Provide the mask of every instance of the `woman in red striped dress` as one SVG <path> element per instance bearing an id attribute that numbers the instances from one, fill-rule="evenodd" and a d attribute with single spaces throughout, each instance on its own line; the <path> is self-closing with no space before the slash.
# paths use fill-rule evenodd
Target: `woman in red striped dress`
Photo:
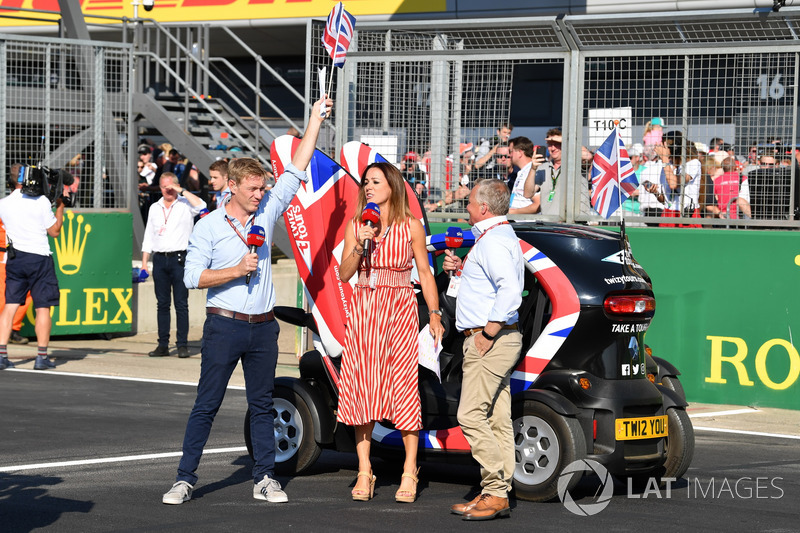
<path id="1" fill-rule="evenodd" d="M 354 500 L 366 501 L 372 498 L 375 480 L 369 458 L 371 437 L 375 421 L 389 420 L 400 430 L 406 454 L 401 483 L 395 499 L 400 502 L 412 502 L 416 499 L 418 431 L 421 427 L 421 413 L 418 386 L 418 340 L 419 326 L 417 301 L 410 279 L 413 258 L 417 266 L 423 295 L 429 308 L 431 333 L 439 343 L 443 332 L 436 285 L 429 268 L 424 227 L 411 213 L 404 180 L 398 170 L 389 163 L 375 163 L 366 168 L 362 178 L 356 212 L 345 233 L 344 249 L 339 276 L 346 283 L 355 273 L 359 273 L 350 311 L 343 354 L 337 421 L 355 426 L 359 471 L 352 494 Z M 362 211 L 369 201 L 380 207 L 380 221 L 373 228 L 361 222 Z M 365 254 L 364 243 L 371 240 L 369 255 Z"/>

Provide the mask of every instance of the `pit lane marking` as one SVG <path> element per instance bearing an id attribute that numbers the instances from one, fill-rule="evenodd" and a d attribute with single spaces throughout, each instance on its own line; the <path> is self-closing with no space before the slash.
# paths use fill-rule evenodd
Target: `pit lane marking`
<path id="1" fill-rule="evenodd" d="M 25 470 L 79 466 L 112 463 L 137 461 L 177 457 L 181 457 L 182 452 L 173 452 L 124 456 L 82 460 L 31 464 L 0 467 L 0 472 L 13 472 Z M 210 454 L 235 453 L 246 452 L 247 448 L 243 446 L 239 447 L 235 447 L 211 449 L 203 449 L 203 455 Z"/>
<path id="2" fill-rule="evenodd" d="M 757 409 L 751 408 L 745 408 L 741 409 L 738 409 L 705 413 L 688 414 L 690 419 L 698 418 L 730 415 L 752 413 L 761 412 Z"/>

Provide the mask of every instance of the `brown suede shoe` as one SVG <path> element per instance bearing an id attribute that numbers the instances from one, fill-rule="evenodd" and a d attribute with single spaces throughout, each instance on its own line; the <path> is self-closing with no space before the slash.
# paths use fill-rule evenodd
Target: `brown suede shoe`
<path id="1" fill-rule="evenodd" d="M 503 498 L 486 494 L 482 494 L 479 500 L 472 509 L 465 512 L 462 516 L 462 520 L 490 520 L 499 517 L 506 517 L 510 516 L 510 510 L 508 498 Z"/>
<path id="2" fill-rule="evenodd" d="M 451 513 L 458 515 L 462 515 L 466 512 L 472 509 L 478 502 L 481 498 L 482 494 L 478 494 L 474 499 L 467 503 L 463 503 L 455 504 L 451 506 Z"/>

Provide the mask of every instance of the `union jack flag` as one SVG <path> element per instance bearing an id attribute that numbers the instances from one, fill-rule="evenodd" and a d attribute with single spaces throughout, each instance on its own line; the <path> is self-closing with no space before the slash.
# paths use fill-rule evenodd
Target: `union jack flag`
<path id="1" fill-rule="evenodd" d="M 343 4 L 339 1 L 333 8 L 327 19 L 326 26 L 322 38 L 322 42 L 327 52 L 333 60 L 333 65 L 340 68 L 344 66 L 345 61 L 348 48 L 352 39 L 356 20 L 351 14 L 344 10 Z"/>
<path id="2" fill-rule="evenodd" d="M 592 205 L 597 212 L 606 218 L 610 217 L 620 208 L 621 202 L 635 191 L 639 184 L 626 149 L 618 130 L 614 130 L 598 149 L 593 159 L 591 178 L 592 186 Z"/>

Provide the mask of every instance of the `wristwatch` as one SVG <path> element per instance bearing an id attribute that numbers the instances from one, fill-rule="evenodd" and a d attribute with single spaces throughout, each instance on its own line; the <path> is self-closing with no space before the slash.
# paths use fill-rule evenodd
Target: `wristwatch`
<path id="1" fill-rule="evenodd" d="M 431 310 L 429 311 L 429 315 L 431 314 L 435 314 L 441 317 L 444 315 L 440 309 L 435 309 L 437 310 Z"/>
<path id="2" fill-rule="evenodd" d="M 487 334 L 485 330 L 482 330 L 481 333 L 483 337 L 490 341 L 491 341 L 495 340 L 496 336 L 497 335 L 492 336 L 488 334 Z"/>
<path id="3" fill-rule="evenodd" d="M 180 196 L 184 196 L 185 189 L 183 188 L 182 188 L 179 193 Z"/>

